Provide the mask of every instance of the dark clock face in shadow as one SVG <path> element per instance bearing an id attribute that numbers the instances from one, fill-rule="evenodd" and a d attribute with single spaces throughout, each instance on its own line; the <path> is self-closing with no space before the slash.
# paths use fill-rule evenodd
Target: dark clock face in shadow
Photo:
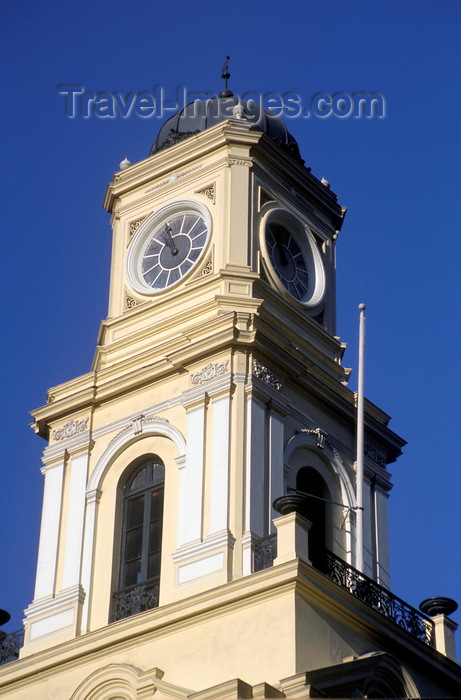
<path id="1" fill-rule="evenodd" d="M 141 268 L 142 277 L 147 285 L 154 290 L 164 289 L 178 282 L 193 266 L 200 256 L 207 242 L 209 231 L 204 219 L 197 213 L 185 213 L 168 220 L 158 227 L 147 245 L 142 257 Z"/>
<path id="2" fill-rule="evenodd" d="M 269 222 L 266 227 L 266 246 L 269 259 L 280 281 L 291 296 L 301 302 L 309 296 L 312 283 L 313 271 L 308 259 L 310 251 L 303 251 L 291 231 L 283 225 L 277 222 Z"/>

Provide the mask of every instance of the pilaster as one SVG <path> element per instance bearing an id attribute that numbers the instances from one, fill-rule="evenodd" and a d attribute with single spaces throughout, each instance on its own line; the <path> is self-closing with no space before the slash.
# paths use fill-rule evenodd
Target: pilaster
<path id="1" fill-rule="evenodd" d="M 45 490 L 36 585 L 34 600 L 25 612 L 25 638 L 22 656 L 28 655 L 50 644 L 50 639 L 55 639 L 54 644 L 78 636 L 81 631 L 83 605 L 86 593 L 81 580 L 83 548 L 83 533 L 85 517 L 85 494 L 88 472 L 89 455 L 93 444 L 89 437 L 89 430 L 62 442 L 57 442 L 44 451 Z M 60 556 L 59 538 L 60 532 L 64 534 L 64 545 Z M 64 475 L 69 487 L 64 490 Z"/>
<path id="2" fill-rule="evenodd" d="M 187 430 L 187 443 L 185 459 L 180 465 L 178 504 L 179 511 L 177 548 L 173 555 L 175 583 L 174 598 L 190 595 L 192 586 L 199 590 L 212 586 L 227 582 L 232 579 L 234 538 L 229 529 L 229 511 L 230 421 L 231 399 L 234 389 L 230 373 L 225 371 L 229 362 L 222 362 L 215 365 L 210 363 L 200 371 L 191 374 L 192 387 L 184 392 L 182 403 L 186 410 Z"/>

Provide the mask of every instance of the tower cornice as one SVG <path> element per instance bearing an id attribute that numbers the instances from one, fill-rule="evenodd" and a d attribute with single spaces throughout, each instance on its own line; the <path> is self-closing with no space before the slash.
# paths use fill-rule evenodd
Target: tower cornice
<path id="1" fill-rule="evenodd" d="M 195 167 L 210 153 L 226 146 L 244 146 L 246 151 L 260 140 L 263 135 L 260 131 L 251 128 L 251 123 L 241 123 L 236 120 L 229 120 L 217 124 L 200 133 L 190 136 L 186 140 L 157 153 L 125 169 L 115 173 L 112 181 L 108 184 L 103 202 L 103 206 L 108 212 L 112 212 L 117 199 L 134 188 L 138 189 L 152 182 L 154 178 L 160 180 L 167 176 L 174 182 L 175 174 L 180 174 L 193 162 Z"/>

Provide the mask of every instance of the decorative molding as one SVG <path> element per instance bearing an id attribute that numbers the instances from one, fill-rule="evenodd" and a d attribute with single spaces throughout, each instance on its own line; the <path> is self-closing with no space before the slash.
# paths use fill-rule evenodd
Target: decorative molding
<path id="1" fill-rule="evenodd" d="M 178 173 L 174 173 L 167 178 L 163 180 L 149 189 L 145 190 L 145 194 L 149 193 L 166 185 L 176 181 L 181 178 L 194 171 L 202 167 L 202 165 L 198 165 Z"/>
<path id="2" fill-rule="evenodd" d="M 176 575 L 177 579 L 177 585 L 186 584 L 193 580 L 208 577 L 219 572 L 223 571 L 225 564 L 225 559 L 224 552 L 220 551 L 203 558 L 190 562 L 178 566 Z"/>
<path id="3" fill-rule="evenodd" d="M 336 448 L 328 441 L 327 440 L 327 444 L 333 453 L 335 458 L 340 465 L 344 468 L 344 463 L 342 458 L 340 454 Z"/>
<path id="4" fill-rule="evenodd" d="M 276 376 L 274 372 L 267 367 L 261 364 L 258 360 L 254 359 L 253 362 L 253 372 L 254 376 L 279 391 L 282 387 L 282 381 Z"/>
<path id="5" fill-rule="evenodd" d="M 131 431 L 133 426 L 133 422 L 131 422 L 127 425 L 121 430 L 112 438 L 108 444 L 108 448 L 109 447 L 116 441 L 125 433 Z"/>
<path id="6" fill-rule="evenodd" d="M 143 303 L 145 302 L 136 299 L 130 294 L 125 290 L 125 310 L 130 310 Z"/>
<path id="7" fill-rule="evenodd" d="M 241 159 L 230 157 L 226 160 L 229 166 L 236 165 L 247 166 L 245 167 L 251 168 L 253 164 L 253 161 L 249 159 Z"/>
<path id="8" fill-rule="evenodd" d="M 213 255 L 211 254 L 208 259 L 204 266 L 202 268 L 200 272 L 197 276 L 198 278 L 206 276 L 213 273 Z"/>
<path id="9" fill-rule="evenodd" d="M 102 436 L 111 433 L 120 432 L 128 423 L 131 420 L 140 413 L 149 416 L 159 415 L 161 412 L 166 411 L 181 404 L 182 399 L 182 395 L 180 395 L 152 405 L 146 406 L 135 413 L 124 417 L 115 421 L 106 424 L 95 429 L 92 434 L 94 439 L 98 439 Z"/>
<path id="10" fill-rule="evenodd" d="M 312 429 L 306 428 L 302 428 L 295 431 L 296 434 L 306 434 L 316 436 L 317 438 L 316 446 L 320 449 L 329 448 L 333 454 L 335 459 L 337 463 L 344 467 L 344 463 L 342 458 L 340 454 L 336 448 L 331 442 L 328 438 L 328 433 L 317 427 Z"/>
<path id="11" fill-rule="evenodd" d="M 52 432 L 53 439 L 57 441 L 66 439 L 71 437 L 86 430 L 89 418 L 81 420 L 74 420 L 72 419 L 66 423 L 63 427 Z"/>
<path id="12" fill-rule="evenodd" d="M 127 425 L 114 436 L 109 443 L 108 447 L 115 441 L 119 439 L 124 433 L 132 431 L 135 436 L 143 433 L 145 427 L 149 425 L 149 424 L 161 422 L 169 425 L 168 419 L 158 416 L 151 416 L 147 417 L 142 413 L 131 418 L 129 424 Z"/>
<path id="13" fill-rule="evenodd" d="M 130 242 L 134 235 L 140 227 L 142 223 L 146 220 L 149 215 L 147 215 L 142 218 L 138 220 L 130 222 L 129 229 L 129 241 L 127 242 Z"/>
<path id="14" fill-rule="evenodd" d="M 318 428 L 315 429 L 301 429 L 295 432 L 300 433 L 315 435 L 317 438 L 317 447 L 321 449 L 325 448 L 325 444 L 327 433 Z"/>
<path id="15" fill-rule="evenodd" d="M 161 422 L 165 424 L 169 424 L 169 420 L 163 417 L 154 415 L 149 417 L 143 418 L 142 423 L 143 426 L 147 426 L 150 424 Z"/>
<path id="16" fill-rule="evenodd" d="M 228 365 L 228 361 L 221 363 L 210 363 L 199 372 L 191 375 L 191 383 L 195 385 L 203 383 L 222 375 L 226 373 Z"/>
<path id="17" fill-rule="evenodd" d="M 200 540 L 182 545 L 171 555 L 175 564 L 180 564 L 189 560 L 194 560 L 203 555 L 212 553 L 227 547 L 233 548 L 235 544 L 235 539 L 228 529 L 207 536 L 204 541 Z"/>
<path id="18" fill-rule="evenodd" d="M 132 421 L 131 426 L 133 430 L 134 435 L 137 435 L 142 433 L 143 423 L 146 417 L 142 414 L 137 415 Z"/>
<path id="19" fill-rule="evenodd" d="M 199 194 L 204 196 L 211 200 L 214 205 L 215 201 L 216 189 L 214 181 L 212 184 L 200 189 L 195 191 L 196 194 Z"/>
<path id="20" fill-rule="evenodd" d="M 365 456 L 372 460 L 376 464 L 385 469 L 387 464 L 385 454 L 377 449 L 375 446 L 369 443 L 365 443 L 364 448 L 364 452 Z"/>

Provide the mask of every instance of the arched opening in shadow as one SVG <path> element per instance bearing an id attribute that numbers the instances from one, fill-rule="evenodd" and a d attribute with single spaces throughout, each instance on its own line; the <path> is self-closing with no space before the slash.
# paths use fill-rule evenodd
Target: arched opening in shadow
<path id="1" fill-rule="evenodd" d="M 307 466 L 302 468 L 297 472 L 296 483 L 296 490 L 303 494 L 307 494 L 304 511 L 300 514 L 312 523 L 309 533 L 309 557 L 314 567 L 322 571 L 325 570 L 326 562 L 327 532 L 327 505 L 326 501 L 331 500 L 331 496 L 327 484 L 320 474 L 312 467 Z"/>

